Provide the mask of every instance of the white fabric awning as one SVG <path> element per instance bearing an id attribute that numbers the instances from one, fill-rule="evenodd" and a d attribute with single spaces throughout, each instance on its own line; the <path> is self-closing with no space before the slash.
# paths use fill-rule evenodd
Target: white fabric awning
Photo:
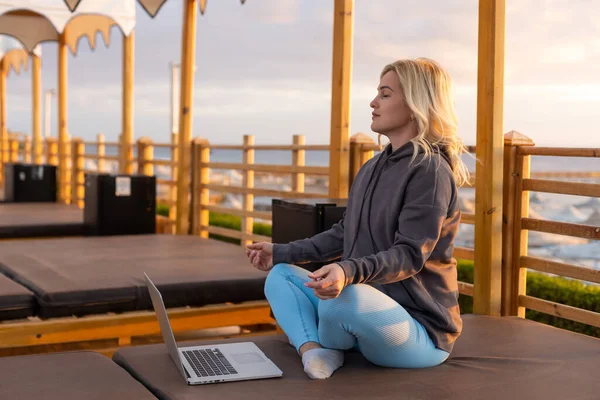
<path id="1" fill-rule="evenodd" d="M 18 74 L 23 70 L 28 70 L 29 53 L 23 47 L 19 41 L 11 37 L 3 35 L 0 35 L 0 62 L 4 63 L 4 67 L 8 69 L 8 71 L 12 70 Z M 36 46 L 33 51 L 36 56 L 41 57 L 41 46 Z"/>
<path id="2" fill-rule="evenodd" d="M 117 24 L 127 37 L 133 30 L 135 26 L 135 20 L 136 0 L 83 0 L 79 1 L 67 0 L 0 0 L 0 34 L 9 35 L 19 40 L 27 51 L 31 51 L 40 43 L 46 41 L 56 41 L 67 26 L 71 27 L 72 23 L 79 26 L 72 31 L 66 30 L 71 39 L 69 45 L 74 52 L 76 40 L 82 35 L 86 35 L 91 38 L 99 30 L 103 31 Z M 70 11 L 72 6 L 75 11 Z"/>
<path id="3" fill-rule="evenodd" d="M 160 9 L 168 0 L 137 0 L 140 4 L 151 17 L 155 17 L 158 13 Z M 199 0 L 198 3 L 201 14 L 204 14 L 207 4 L 207 0 Z M 64 0 L 70 3 L 76 3 L 78 0 Z M 245 0 L 240 0 L 242 5 L 245 4 Z M 85 0 L 82 1 L 85 2 Z"/>

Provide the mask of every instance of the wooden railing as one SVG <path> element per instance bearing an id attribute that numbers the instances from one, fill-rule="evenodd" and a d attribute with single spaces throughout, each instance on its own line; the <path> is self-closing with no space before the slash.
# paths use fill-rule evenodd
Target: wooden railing
<path id="1" fill-rule="evenodd" d="M 195 140 L 192 147 L 192 217 L 192 233 L 205 237 L 212 233 L 239 239 L 243 245 L 255 241 L 270 241 L 270 237 L 253 234 L 254 218 L 271 221 L 271 213 L 266 211 L 255 211 L 254 196 L 285 198 L 322 198 L 328 196 L 322 193 L 305 191 L 305 176 L 327 176 L 329 172 L 329 167 L 305 166 L 305 151 L 329 151 L 329 145 L 306 145 L 304 136 L 298 135 L 293 136 L 293 143 L 289 145 L 255 145 L 253 136 L 245 135 L 242 145 L 210 145 L 207 140 L 199 139 Z M 256 150 L 273 151 L 290 151 L 292 155 L 292 164 L 288 165 L 255 164 L 255 154 Z M 285 175 L 290 176 L 290 190 L 282 190 L 259 188 L 255 186 L 255 174 L 277 176 Z M 240 216 L 242 221 L 240 231 L 208 225 L 208 216 L 210 211 Z M 214 192 L 238 194 L 242 196 L 242 205 L 241 209 L 226 207 L 210 204 L 208 192 Z M 229 185 L 210 181 L 210 170 L 236 170 L 242 172 L 242 180 L 241 185 Z M 210 162 L 210 150 L 238 150 L 242 152 L 242 163 Z"/>
<path id="2" fill-rule="evenodd" d="M 306 151 L 329 151 L 329 145 L 306 145 L 304 136 L 296 135 L 290 145 L 256 145 L 253 136 L 244 136 L 242 145 L 213 145 L 204 139 L 194 139 L 192 146 L 192 181 L 190 192 L 192 218 L 191 233 L 205 237 L 211 233 L 238 239 L 244 244 L 254 241 L 271 241 L 270 237 L 253 234 L 254 219 L 272 221 L 271 212 L 255 209 L 254 200 L 256 196 L 284 198 L 327 198 L 325 193 L 306 191 L 306 177 L 327 177 L 330 168 L 323 166 L 306 166 Z M 529 191 L 582 196 L 600 197 L 600 184 L 557 180 L 579 178 L 594 179 L 600 176 L 600 171 L 578 172 L 530 172 L 530 156 L 581 157 L 600 157 L 600 149 L 567 149 L 535 147 L 530 139 L 513 132 L 505 136 L 503 231 L 502 314 L 524 316 L 525 308 L 600 327 L 600 316 L 596 313 L 532 297 L 526 295 L 526 270 L 530 269 L 600 284 L 600 271 L 528 255 L 527 231 L 536 231 L 596 240 L 600 239 L 600 227 L 529 218 Z M 128 161 L 139 174 L 153 175 L 157 166 L 171 167 L 170 179 L 157 179 L 157 184 L 165 189 L 158 202 L 170 206 L 170 233 L 175 224 L 177 149 L 176 137 L 173 135 L 169 144 L 157 144 L 146 138 L 140 138 L 134 147 L 134 159 Z M 107 162 L 123 162 L 118 155 L 107 155 L 106 148 L 118 147 L 118 142 L 106 142 L 103 135 L 98 135 L 96 141 L 86 142 L 75 137 L 69 147 L 70 157 L 69 200 L 83 207 L 83 177 L 86 172 L 107 171 Z M 350 150 L 350 184 L 361 166 L 380 149 L 369 136 L 359 134 L 352 136 Z M 28 162 L 31 158 L 31 147 L 27 139 L 10 138 L 7 148 L 8 160 Z M 289 151 L 293 157 L 290 165 L 275 165 L 256 162 L 255 151 Z M 242 225 L 240 231 L 209 225 L 209 212 L 241 216 Z M 264 175 L 289 176 L 290 190 L 258 188 L 256 179 Z M 210 195 L 216 192 L 242 195 L 242 208 L 225 207 L 210 201 Z M 212 150 L 236 150 L 242 152 L 242 162 L 238 163 L 212 161 L 209 156 Z M 234 170 L 241 171 L 242 179 L 238 186 L 211 179 L 211 171 Z M 58 146 L 55 138 L 48 138 L 44 145 L 45 162 L 56 165 L 58 161 Z M 474 260 L 475 249 L 457 246 L 453 255 L 458 259 Z M 472 296 L 474 292 L 474 285 L 459 281 L 459 293 Z M 170 159 L 155 159 L 154 149 L 170 148 Z M 475 214 L 463 213 L 461 223 L 474 225 Z M 85 160 L 96 160 L 97 168 L 86 169 Z M 95 153 L 86 151 L 86 146 L 96 146 Z M 475 147 L 469 147 L 469 152 L 474 153 Z"/>
<path id="3" fill-rule="evenodd" d="M 504 294 L 505 306 L 504 314 L 524 317 L 527 309 L 598 327 L 600 327 L 600 313 L 582 309 L 526 295 L 526 278 L 527 270 L 533 270 L 600 284 L 600 271 L 589 268 L 528 255 L 528 231 L 533 231 L 587 239 L 591 241 L 600 240 L 600 226 L 594 226 L 537 219 L 529 217 L 529 191 L 600 198 L 600 184 L 533 179 L 530 175 L 530 156 L 581 157 L 600 158 L 600 149 L 570 149 L 516 146 L 508 185 L 514 188 L 513 204 L 507 231 L 513 240 L 505 244 L 505 250 L 510 254 L 504 258 L 508 263 L 506 272 L 507 280 L 507 289 Z"/>

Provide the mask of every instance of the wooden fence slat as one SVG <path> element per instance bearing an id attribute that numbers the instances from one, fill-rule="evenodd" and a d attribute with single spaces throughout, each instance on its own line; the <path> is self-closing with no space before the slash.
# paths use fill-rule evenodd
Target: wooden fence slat
<path id="1" fill-rule="evenodd" d="M 254 234 L 244 234 L 242 231 L 226 228 L 210 225 L 201 226 L 201 229 L 203 229 L 210 233 L 224 236 L 237 239 L 241 239 L 243 237 L 252 241 L 256 241 L 271 242 L 271 237 L 262 235 Z"/>
<path id="2" fill-rule="evenodd" d="M 600 283 L 600 270 L 568 264 L 530 256 L 521 256 L 521 267 L 552 274 L 595 283 Z"/>
<path id="3" fill-rule="evenodd" d="M 600 148 L 568 148 L 534 147 L 528 147 L 519 149 L 519 154 L 526 155 L 547 156 L 570 157 L 583 157 L 600 158 Z"/>
<path id="4" fill-rule="evenodd" d="M 474 261 L 475 254 L 474 249 L 472 249 L 461 247 L 455 247 L 454 252 L 454 257 L 458 259 L 462 259 Z"/>
<path id="5" fill-rule="evenodd" d="M 600 313 L 598 313 L 558 303 L 520 294 L 519 301 L 520 306 L 533 310 L 547 314 L 590 325 L 597 327 L 600 327 Z"/>
<path id="6" fill-rule="evenodd" d="M 578 237 L 588 239 L 600 240 L 600 227 L 586 225 L 543 220 L 528 218 L 522 218 L 522 229 L 567 236 Z"/>
<path id="7" fill-rule="evenodd" d="M 558 181 L 535 179 L 526 179 L 523 183 L 523 189 L 530 191 L 550 193 L 581 196 L 592 197 L 600 197 L 600 184 Z"/>
<path id="8" fill-rule="evenodd" d="M 292 172 L 291 187 L 292 190 L 298 192 L 304 192 L 305 188 L 305 174 L 301 172 L 297 172 L 299 167 L 305 167 L 305 150 L 294 149 L 292 152 L 292 170 L 297 170 Z M 305 144 L 305 137 L 301 135 L 293 135 L 293 144 L 296 146 L 300 146 Z M 327 170 L 326 174 L 328 174 L 328 168 L 323 168 Z"/>
<path id="9" fill-rule="evenodd" d="M 248 237 L 253 234 L 253 218 L 248 215 L 242 217 L 241 222 L 241 245 L 244 246 L 249 245 L 252 241 Z M 243 152 L 243 163 L 247 166 L 254 164 L 255 154 L 254 149 L 248 148 L 254 144 L 254 136 L 250 135 L 244 135 L 244 145 L 246 148 Z M 249 189 L 254 189 L 254 170 L 248 169 L 243 171 L 243 178 L 242 187 Z M 242 196 L 242 209 L 247 212 L 252 212 L 254 209 L 254 195 L 248 192 Z"/>
<path id="10" fill-rule="evenodd" d="M 307 193 L 305 192 L 301 193 L 289 191 L 256 188 L 252 189 L 247 189 L 240 186 L 234 186 L 215 184 L 208 184 L 204 186 L 209 190 L 220 192 L 243 194 L 250 193 L 256 196 L 271 197 L 296 198 L 323 198 L 325 195 L 318 193 Z"/>
<path id="11" fill-rule="evenodd" d="M 458 281 L 458 285 L 459 293 L 464 295 L 471 296 L 472 298 L 474 291 L 474 285 L 466 282 Z"/>
<path id="12" fill-rule="evenodd" d="M 462 213 L 461 216 L 461 224 L 466 224 L 473 225 L 475 222 L 475 215 L 472 213 Z"/>
<path id="13" fill-rule="evenodd" d="M 257 145 L 249 146 L 245 147 L 244 145 L 210 145 L 211 150 L 243 150 L 249 148 L 256 150 L 267 151 L 271 150 L 284 151 L 296 150 L 317 151 L 329 151 L 330 149 L 329 145 L 266 145 Z"/>
<path id="14" fill-rule="evenodd" d="M 228 214 L 242 217 L 246 216 L 250 216 L 254 218 L 266 220 L 271 221 L 272 219 L 272 212 L 254 211 L 246 211 L 239 209 L 214 205 L 208 205 L 203 207 L 210 212 L 224 214 Z"/>
<path id="15" fill-rule="evenodd" d="M 309 166 L 279 165 L 260 164 L 246 165 L 242 163 L 209 162 L 201 166 L 213 169 L 220 169 L 233 170 L 263 172 L 275 174 L 287 175 L 297 173 L 297 174 L 316 175 L 322 175 L 326 176 L 328 173 L 329 167 Z"/>

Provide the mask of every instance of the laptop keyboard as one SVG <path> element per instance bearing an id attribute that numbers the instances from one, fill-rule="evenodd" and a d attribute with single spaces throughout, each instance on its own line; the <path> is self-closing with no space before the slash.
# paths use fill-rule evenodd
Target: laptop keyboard
<path id="1" fill-rule="evenodd" d="M 222 353 L 216 348 L 212 349 L 190 350 L 181 351 L 194 370 L 198 377 L 220 376 L 233 375 L 238 373 L 228 361 Z"/>

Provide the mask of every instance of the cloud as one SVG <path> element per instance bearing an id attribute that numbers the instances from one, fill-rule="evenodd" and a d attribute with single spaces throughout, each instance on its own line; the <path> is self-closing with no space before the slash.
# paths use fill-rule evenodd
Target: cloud
<path id="1" fill-rule="evenodd" d="M 247 14 L 252 18 L 258 21 L 275 24 L 290 24 L 298 21 L 299 7 L 299 0 L 280 0 L 274 3 L 266 2 L 257 2 L 251 6 L 248 6 Z"/>
<path id="2" fill-rule="evenodd" d="M 289 143 L 292 133 L 305 133 L 308 143 L 327 143 L 330 129 L 330 104 L 333 1 L 262 0 L 248 2 L 242 7 L 238 1 L 210 1 L 206 14 L 198 17 L 194 114 L 194 135 L 208 137 L 211 141 L 240 143 L 242 134 L 256 134 L 257 141 Z M 508 2 L 506 19 L 505 126 L 534 136 L 537 143 L 557 141 L 569 145 L 585 138 L 587 146 L 594 145 L 587 136 L 588 128 L 599 124 L 598 107 L 600 51 L 600 18 L 591 11 L 591 0 L 520 0 Z M 372 0 L 355 2 L 355 8 L 351 132 L 370 131 L 370 100 L 374 96 L 379 74 L 385 64 L 398 58 L 424 56 L 435 59 L 448 69 L 456 83 L 457 105 L 461 133 L 468 143 L 474 143 L 476 124 L 477 44 L 478 16 L 477 2 L 460 0 Z M 136 32 L 135 87 L 135 136 L 148 136 L 157 141 L 167 141 L 170 124 L 169 63 L 180 59 L 182 2 L 167 2 L 157 17 L 151 20 L 139 7 Z M 110 49 L 100 46 L 94 53 L 83 46 L 79 57 L 69 57 L 69 129 L 74 136 L 90 137 L 103 130 L 108 139 L 119 134 L 121 122 L 122 39 L 118 29 L 112 29 Z M 9 127 L 30 131 L 30 73 L 20 77 L 9 77 Z M 56 87 L 56 44 L 43 44 L 43 90 Z"/>
<path id="3" fill-rule="evenodd" d="M 586 46 L 581 43 L 570 43 L 565 45 L 558 44 L 543 48 L 540 57 L 540 62 L 543 64 L 575 64 L 583 62 L 586 60 Z"/>

